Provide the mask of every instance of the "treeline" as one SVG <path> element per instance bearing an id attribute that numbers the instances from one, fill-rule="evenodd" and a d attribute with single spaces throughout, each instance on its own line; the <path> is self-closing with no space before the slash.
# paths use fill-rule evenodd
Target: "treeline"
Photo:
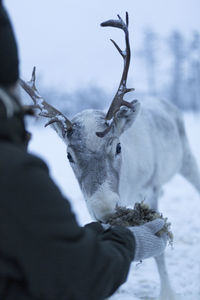
<path id="1" fill-rule="evenodd" d="M 133 54 L 134 58 L 133 63 L 137 60 L 139 67 L 134 73 L 129 75 L 133 82 L 137 92 L 140 97 L 147 95 L 169 100 L 183 110 L 200 111 L 200 33 L 194 32 L 187 40 L 181 32 L 176 31 L 172 32 L 167 38 L 160 37 L 156 33 L 149 29 L 144 32 L 143 41 L 141 49 L 137 51 L 133 50 Z M 89 108 L 104 109 L 108 106 L 114 95 L 110 95 L 106 90 L 96 86 L 90 86 L 80 89 L 80 88 L 70 93 L 63 92 L 59 90 L 40 87 L 41 94 L 51 103 L 60 109 L 62 112 L 72 116 L 81 110 Z M 139 90 L 137 87 L 137 79 L 140 84 Z"/>
<path id="2" fill-rule="evenodd" d="M 143 62 L 146 76 L 146 80 L 145 84 L 147 93 L 154 96 L 158 96 L 167 99 L 175 104 L 180 108 L 184 110 L 200 110 L 200 34 L 197 32 L 192 33 L 189 39 L 186 39 L 183 34 L 177 31 L 172 32 L 168 38 L 164 38 L 160 37 L 151 30 L 146 30 L 144 34 L 143 47 L 137 54 Z"/>

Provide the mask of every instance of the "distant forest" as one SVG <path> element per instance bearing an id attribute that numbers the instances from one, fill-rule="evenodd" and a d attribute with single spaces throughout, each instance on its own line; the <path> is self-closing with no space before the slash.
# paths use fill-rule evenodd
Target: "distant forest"
<path id="1" fill-rule="evenodd" d="M 164 99 L 172 102 L 184 111 L 200 111 L 200 34 L 197 32 L 193 32 L 188 40 L 178 31 L 174 31 L 166 38 L 158 36 L 153 30 L 149 29 L 143 32 L 143 41 L 141 49 L 134 51 L 134 61 L 138 60 L 141 66 L 143 76 L 141 80 L 142 82 L 139 92 L 140 97 L 147 95 Z M 57 106 L 64 113 L 72 115 L 84 109 L 89 108 L 103 109 L 108 106 L 114 95 L 110 95 L 107 91 L 95 85 L 76 89 L 73 93 L 68 93 L 42 86 L 39 87 L 41 94 L 51 103 Z M 134 77 L 137 78 L 137 71 Z"/>
<path id="2" fill-rule="evenodd" d="M 180 32 L 176 31 L 172 32 L 170 36 L 164 39 L 159 37 L 151 30 L 147 30 L 144 34 L 143 45 L 143 49 L 138 53 L 144 62 L 147 79 L 146 84 L 148 94 L 161 97 L 167 99 L 175 104 L 183 110 L 200 110 L 200 34 L 197 32 L 192 33 L 189 40 L 184 37 Z"/>

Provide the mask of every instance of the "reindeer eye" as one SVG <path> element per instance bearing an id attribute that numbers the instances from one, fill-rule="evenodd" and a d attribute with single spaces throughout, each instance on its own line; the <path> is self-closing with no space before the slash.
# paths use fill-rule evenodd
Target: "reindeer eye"
<path id="1" fill-rule="evenodd" d="M 122 144 L 118 143 L 116 149 L 116 155 L 120 154 L 121 152 L 121 145 Z"/>
<path id="2" fill-rule="evenodd" d="M 69 162 L 74 163 L 74 161 L 70 153 L 68 151 L 67 153 L 67 157 L 69 161 Z"/>

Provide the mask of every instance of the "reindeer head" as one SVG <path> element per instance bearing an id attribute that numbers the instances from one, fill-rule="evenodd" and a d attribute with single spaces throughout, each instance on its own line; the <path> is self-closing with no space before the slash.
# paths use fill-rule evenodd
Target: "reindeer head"
<path id="1" fill-rule="evenodd" d="M 22 80 L 20 81 L 21 85 L 28 93 L 34 101 L 34 106 L 40 109 L 40 115 L 51 119 L 46 125 L 51 124 L 67 145 L 67 156 L 73 170 L 83 193 L 90 213 L 95 219 L 105 221 L 108 216 L 115 211 L 115 207 L 119 201 L 119 184 L 123 150 L 120 141 L 120 135 L 132 125 L 138 114 L 140 106 L 139 102 L 135 100 L 130 103 L 123 99 L 124 95 L 133 90 L 126 87 L 127 78 L 130 61 L 130 50 L 128 28 L 128 15 L 126 12 L 126 24 L 119 15 L 117 20 L 110 20 L 101 24 L 103 26 L 110 26 L 120 28 L 125 32 L 126 50 L 123 52 L 115 42 L 111 40 L 123 58 L 124 62 L 124 67 L 122 76 L 119 87 L 115 96 L 106 115 L 102 111 L 92 110 L 86 110 L 79 113 L 70 121 L 60 112 L 47 103 L 39 94 L 35 86 L 35 68 L 33 71 L 31 82 L 26 83 Z"/>
<path id="2" fill-rule="evenodd" d="M 79 183 L 87 203 L 88 208 L 91 214 L 98 220 L 105 220 L 105 218 L 115 210 L 116 205 L 119 201 L 119 189 L 120 171 L 122 160 L 122 153 L 123 149 L 120 142 L 120 135 L 131 126 L 137 115 L 139 110 L 139 103 L 134 101 L 133 105 L 134 109 L 123 108 L 116 114 L 115 119 L 108 133 L 101 138 L 95 132 L 103 132 L 109 128 L 109 126 L 105 121 L 105 115 L 103 112 L 94 110 L 86 110 L 78 114 L 72 119 L 73 125 L 72 130 L 65 139 L 65 141 L 68 145 L 67 150 L 68 159 Z"/>

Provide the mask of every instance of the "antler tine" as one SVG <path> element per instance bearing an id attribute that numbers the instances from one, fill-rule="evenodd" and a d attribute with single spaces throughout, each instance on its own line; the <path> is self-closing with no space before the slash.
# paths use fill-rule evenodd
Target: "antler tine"
<path id="1" fill-rule="evenodd" d="M 34 104 L 32 107 L 40 110 L 40 111 L 39 115 L 45 117 L 50 118 L 49 122 L 45 125 L 45 127 L 56 122 L 57 123 L 61 123 L 63 136 L 65 136 L 66 132 L 71 129 L 72 129 L 72 124 L 70 120 L 66 118 L 66 116 L 45 101 L 40 95 L 37 89 L 35 84 L 36 76 L 36 67 L 34 67 L 32 72 L 32 76 L 30 81 L 26 82 L 20 78 L 19 82 L 21 86 L 31 98 L 32 99 Z"/>
<path id="2" fill-rule="evenodd" d="M 115 41 L 111 40 L 114 45 L 123 58 L 124 60 L 124 67 L 120 83 L 118 89 L 114 98 L 111 104 L 106 116 L 106 120 L 111 120 L 116 113 L 120 108 L 120 107 L 124 105 L 124 106 L 131 107 L 131 104 L 123 99 L 124 95 L 129 92 L 135 90 L 132 88 L 127 88 L 126 86 L 127 78 L 130 62 L 131 54 L 130 49 L 129 38 L 128 25 L 129 21 L 128 14 L 126 11 L 126 23 L 124 22 L 122 18 L 118 15 L 118 20 L 110 20 L 102 23 L 101 26 L 106 27 L 104 26 L 109 26 L 119 28 L 123 30 L 125 34 L 126 47 L 126 51 L 122 51 Z"/>
<path id="3" fill-rule="evenodd" d="M 127 78 L 130 62 L 131 54 L 130 50 L 129 37 L 128 27 L 129 23 L 129 17 L 127 11 L 126 14 L 126 23 L 124 22 L 122 18 L 118 15 L 118 20 L 109 20 L 100 24 L 102 25 L 100 26 L 107 27 L 107 26 L 119 28 L 123 30 L 125 34 L 125 37 L 126 47 L 125 51 L 122 51 L 115 41 L 111 39 L 111 41 L 114 45 L 120 54 L 123 58 L 124 62 L 124 67 L 120 83 L 117 91 L 110 106 L 105 118 L 107 121 L 112 119 L 115 115 L 120 109 L 121 106 L 126 106 L 130 108 L 132 108 L 132 104 L 128 102 L 123 99 L 124 95 L 129 92 L 134 90 L 134 88 L 127 88 L 126 86 Z M 97 136 L 102 137 L 106 135 L 110 130 L 112 126 L 112 122 L 107 128 L 105 131 L 101 132 L 96 132 Z"/>

